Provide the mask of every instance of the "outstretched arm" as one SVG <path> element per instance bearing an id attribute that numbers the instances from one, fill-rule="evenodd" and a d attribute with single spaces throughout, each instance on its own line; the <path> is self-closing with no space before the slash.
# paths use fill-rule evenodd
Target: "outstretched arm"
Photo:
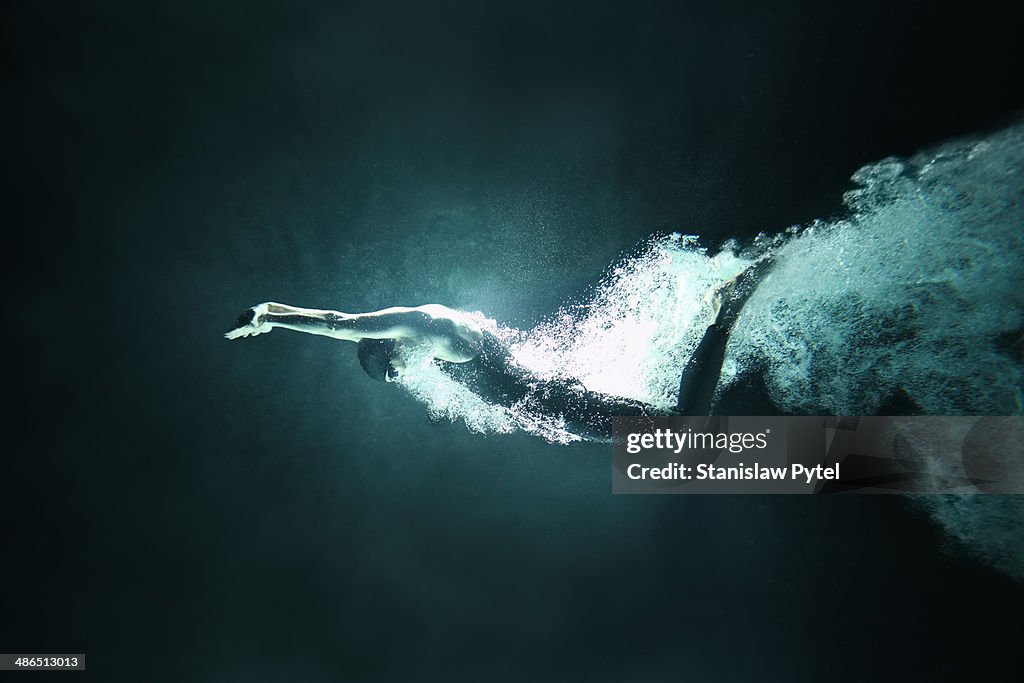
<path id="1" fill-rule="evenodd" d="M 433 318 L 417 308 L 395 307 L 369 313 L 351 314 L 328 310 L 300 308 L 273 302 L 267 302 L 246 310 L 239 317 L 232 329 L 225 334 L 225 338 L 232 339 L 265 333 L 276 327 L 352 341 L 368 338 L 405 339 L 429 335 Z"/>

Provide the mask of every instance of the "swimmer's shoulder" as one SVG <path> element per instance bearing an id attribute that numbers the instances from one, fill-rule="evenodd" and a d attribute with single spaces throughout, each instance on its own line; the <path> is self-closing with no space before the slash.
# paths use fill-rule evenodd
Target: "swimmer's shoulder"
<path id="1" fill-rule="evenodd" d="M 480 335 L 481 331 L 479 327 L 468 314 L 439 304 L 426 304 L 415 308 L 437 321 L 442 321 L 451 322 L 460 333 L 464 333 L 476 337 Z"/>
<path id="2" fill-rule="evenodd" d="M 415 307 L 415 310 L 419 311 L 435 319 L 446 319 L 455 320 L 465 315 L 442 304 L 425 304 Z"/>
<path id="3" fill-rule="evenodd" d="M 435 353 L 437 357 L 454 362 L 465 362 L 475 357 L 479 351 L 479 346 L 484 336 L 482 331 L 469 315 L 439 304 L 427 304 L 416 307 L 416 310 L 430 317 L 434 330 Z"/>

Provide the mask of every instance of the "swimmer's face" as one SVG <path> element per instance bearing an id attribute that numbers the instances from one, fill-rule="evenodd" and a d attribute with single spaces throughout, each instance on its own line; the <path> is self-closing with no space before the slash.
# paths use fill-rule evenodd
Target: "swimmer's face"
<path id="1" fill-rule="evenodd" d="M 396 382 L 399 378 L 405 369 L 405 365 L 399 354 L 396 354 L 391 357 L 385 376 L 385 382 Z"/>

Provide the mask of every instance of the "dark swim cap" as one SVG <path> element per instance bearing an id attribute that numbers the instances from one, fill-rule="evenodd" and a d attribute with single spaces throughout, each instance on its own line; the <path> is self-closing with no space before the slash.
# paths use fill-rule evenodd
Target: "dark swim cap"
<path id="1" fill-rule="evenodd" d="M 396 343 L 395 339 L 377 339 L 363 338 L 358 343 L 357 353 L 360 364 L 366 373 L 374 380 L 385 381 L 390 371 L 393 377 L 398 375 L 390 365 L 395 353 Z"/>

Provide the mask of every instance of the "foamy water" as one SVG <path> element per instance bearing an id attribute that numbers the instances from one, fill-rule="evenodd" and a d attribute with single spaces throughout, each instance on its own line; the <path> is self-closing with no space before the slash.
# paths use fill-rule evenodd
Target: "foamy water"
<path id="1" fill-rule="evenodd" d="M 675 235 L 653 239 L 610 270 L 589 301 L 571 303 L 532 330 L 516 331 L 476 313 L 477 322 L 509 343 L 517 362 L 540 377 L 571 376 L 592 390 L 637 399 L 666 409 L 675 403 L 680 374 L 711 316 L 706 294 L 741 270 L 757 254 L 771 249 L 777 264 L 746 304 L 732 334 L 721 379 L 722 387 L 751 372 L 762 373 L 771 399 L 786 413 L 872 414 L 898 391 L 905 392 L 926 414 L 1013 415 L 1023 412 L 1021 334 L 1024 325 L 1024 127 L 1019 125 L 988 135 L 952 142 L 905 159 L 889 158 L 857 170 L 838 218 L 790 228 L 746 246 L 732 244 L 716 255 L 701 249 L 697 237 Z M 1024 581 L 1024 539 L 1018 529 L 1024 504 L 1017 496 L 924 496 L 914 499 L 960 543 L 988 563 Z M 509 407 L 490 405 L 446 376 L 424 355 L 407 367 L 404 385 L 436 417 L 461 421 L 471 430 L 481 432 L 527 431 L 556 444 L 578 439 L 566 431 L 559 416 L 543 414 L 526 403 Z"/>
<path id="2" fill-rule="evenodd" d="M 613 267 L 599 285 L 594 297 L 587 302 L 567 306 L 533 329 L 521 332 L 504 326 L 478 312 L 470 314 L 476 324 L 507 342 L 515 361 L 540 379 L 573 378 L 592 391 L 635 399 L 664 409 L 675 405 L 682 368 L 695 349 L 713 315 L 709 294 L 752 262 L 730 250 L 711 256 L 698 246 L 695 237 L 672 235 L 649 241 L 638 254 Z M 463 421 L 471 431 L 507 433 L 519 429 L 542 437 L 553 443 L 567 443 L 580 438 L 566 430 L 560 416 L 542 413 L 525 400 L 508 408 L 488 403 L 440 371 L 427 355 L 413 353 L 401 381 L 412 394 L 425 403 L 432 417 Z"/>
<path id="3" fill-rule="evenodd" d="M 857 187 L 845 195 L 843 217 L 794 228 L 741 249 L 735 243 L 716 255 L 701 249 L 696 237 L 675 235 L 654 239 L 609 271 L 589 301 L 570 304 L 530 331 L 513 330 L 475 313 L 478 323 L 507 341 L 517 362 L 540 377 L 572 376 L 591 390 L 632 398 L 666 409 L 675 403 L 680 373 L 711 317 L 706 294 L 741 270 L 755 254 L 771 249 L 777 264 L 748 301 L 732 334 L 722 377 L 723 386 L 748 372 L 763 372 L 772 399 L 782 410 L 796 413 L 871 414 L 901 389 L 928 414 L 1020 414 L 1022 407 L 1022 359 L 1008 345 L 1024 326 L 1024 276 L 1021 166 L 1024 159 L 1024 129 L 1016 127 L 980 139 L 951 143 L 908 159 L 887 159 L 860 169 L 852 176 Z M 574 439 L 559 429 L 557 416 L 532 414 L 526 405 L 508 408 L 486 404 L 423 360 L 407 373 L 405 384 L 437 416 L 464 421 L 471 430 L 506 432 L 523 428 L 558 443 Z"/>
<path id="4" fill-rule="evenodd" d="M 864 167 L 852 177 L 858 186 L 843 198 L 849 212 L 846 218 L 805 228 L 779 246 L 777 268 L 749 300 L 730 342 L 730 353 L 741 367 L 751 368 L 762 361 L 773 400 L 786 411 L 832 414 L 871 414 L 898 389 L 903 389 L 928 414 L 1019 414 L 1022 408 L 1020 351 L 1008 352 L 1005 342 L 1024 328 L 1024 238 L 1021 200 L 1024 129 L 1016 127 L 983 139 L 953 143 L 908 159 L 889 159 Z"/>

